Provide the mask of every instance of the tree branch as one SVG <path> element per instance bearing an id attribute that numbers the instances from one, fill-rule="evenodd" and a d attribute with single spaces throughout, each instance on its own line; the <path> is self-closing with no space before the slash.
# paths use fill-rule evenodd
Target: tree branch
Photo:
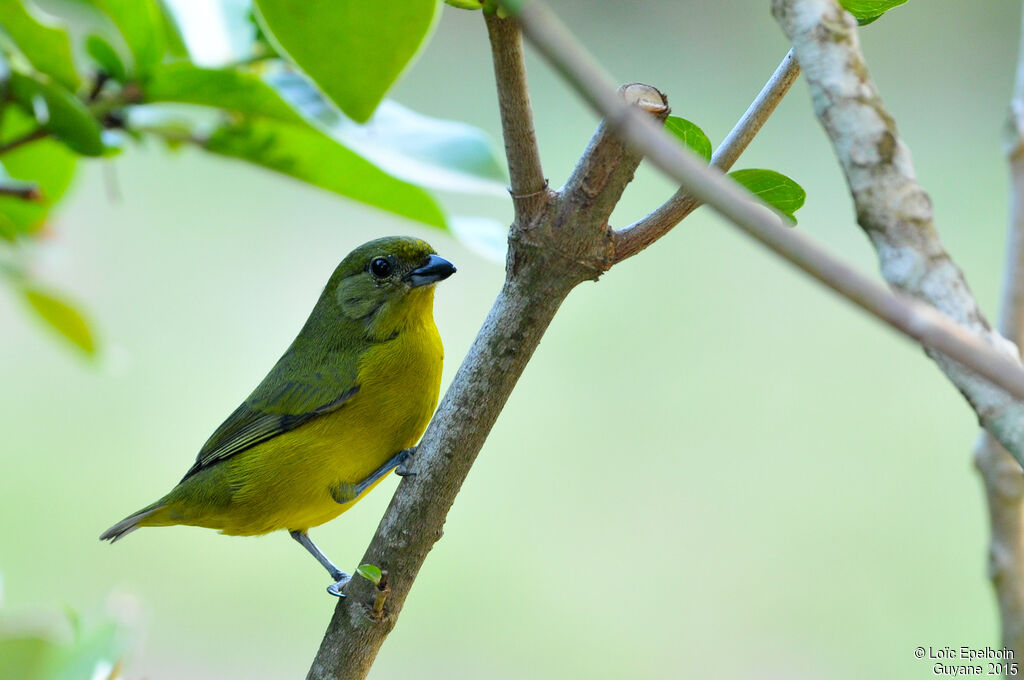
<path id="1" fill-rule="evenodd" d="M 506 153 L 510 176 L 510 189 L 516 214 L 516 223 L 523 224 L 524 216 L 537 216 L 548 200 L 548 189 L 542 168 L 536 138 L 527 84 L 520 29 L 515 21 L 499 18 L 497 14 L 484 11 L 484 16 L 490 40 Z"/>
<path id="2" fill-rule="evenodd" d="M 794 52 L 804 68 L 816 113 L 832 142 L 855 203 L 858 220 L 876 249 L 883 277 L 894 288 L 930 304 L 1019 363 L 1020 358 L 1015 347 L 990 328 L 971 293 L 962 274 L 943 247 L 934 223 L 931 201 L 916 180 L 910 156 L 871 79 L 859 45 L 856 21 L 833 0 L 773 0 L 773 13 L 794 46 Z M 926 350 L 972 405 L 984 427 L 1021 460 L 1024 453 L 1024 404 L 978 380 L 960 364 L 932 348 Z"/>
<path id="3" fill-rule="evenodd" d="M 40 127 L 22 136 L 0 145 L 0 154 L 3 154 L 35 141 L 45 138 L 49 135 L 49 131 L 44 128 Z"/>
<path id="4" fill-rule="evenodd" d="M 33 183 L 18 183 L 16 184 L 0 184 L 0 196 L 8 196 L 35 202 L 43 200 L 43 196 L 37 184 Z"/>
<path id="5" fill-rule="evenodd" d="M 990 519 L 989 570 L 999 608 L 1003 647 L 1014 651 L 1014 659 L 1024 658 L 1024 507 L 1024 480 L 1020 468 L 1006 450 L 987 432 L 981 431 L 975 450 L 975 463 L 983 479 Z M 1009 123 L 1011 141 L 1007 148 L 1010 173 L 1010 204 L 1003 289 L 1000 304 L 1000 333 L 1019 346 L 1024 338 L 1024 25 L 1022 25 L 1020 52 Z"/>
<path id="6" fill-rule="evenodd" d="M 416 475 L 404 477 L 362 561 L 377 565 L 388 574 L 388 590 L 380 590 L 366 579 L 356 578 L 346 587 L 347 598 L 340 600 L 308 676 L 310 680 L 363 679 L 397 618 L 416 576 L 433 544 L 441 537 L 444 520 L 470 468 L 507 399 L 564 298 L 578 283 L 598 277 L 610 264 L 611 231 L 607 226 L 607 218 L 642 158 L 627 148 L 602 124 L 561 193 L 545 192 L 545 201 L 534 204 L 539 212 L 522 214 L 510 229 L 506 282 L 421 441 L 410 468 Z M 633 85 L 622 88 L 621 97 L 638 109 L 662 118 L 668 113 L 667 101 L 652 87 Z M 504 127 L 505 134 L 523 138 L 505 142 L 508 149 L 522 149 L 533 128 L 510 120 Z M 509 86 L 500 82 L 502 70 L 498 70 L 499 92 Z M 510 168 L 513 179 L 521 174 Z"/>
<path id="7" fill-rule="evenodd" d="M 712 155 L 710 165 L 725 172 L 729 170 L 763 126 L 799 75 L 800 69 L 790 50 L 743 115 Z M 700 206 L 700 202 L 680 188 L 670 199 L 643 218 L 631 225 L 616 232 L 615 261 L 619 262 L 638 253 L 669 232 L 672 228 Z"/>
<path id="8" fill-rule="evenodd" d="M 700 200 L 708 204 L 728 220 L 807 273 L 888 324 L 931 349 L 955 359 L 962 367 L 946 359 L 942 365 L 960 389 L 973 395 L 976 411 L 984 413 L 983 422 L 1020 461 L 1024 456 L 1024 404 L 1005 393 L 1024 399 L 1024 371 L 1007 341 L 991 331 L 977 334 L 963 327 L 933 307 L 886 290 L 825 251 L 800 232 L 782 227 L 778 218 L 765 212 L 767 207 L 729 179 L 707 167 L 691 153 L 681 147 L 660 128 L 617 101 L 603 72 L 557 17 L 538 0 L 526 5 L 508 3 L 521 21 L 524 33 L 587 101 L 613 124 L 621 137 Z M 801 59 L 799 47 L 795 55 L 803 64 L 814 62 Z"/>

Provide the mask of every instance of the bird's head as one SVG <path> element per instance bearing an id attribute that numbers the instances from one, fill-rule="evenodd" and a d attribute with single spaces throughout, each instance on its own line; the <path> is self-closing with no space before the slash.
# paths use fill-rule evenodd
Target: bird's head
<path id="1" fill-rule="evenodd" d="M 431 315 L 434 284 L 449 277 L 457 270 L 451 263 L 437 255 L 431 246 L 422 240 L 410 237 L 385 237 L 368 242 L 352 251 L 337 267 L 325 292 L 346 318 L 364 323 L 373 336 L 384 337 L 402 329 L 405 325 L 422 321 L 422 315 Z"/>

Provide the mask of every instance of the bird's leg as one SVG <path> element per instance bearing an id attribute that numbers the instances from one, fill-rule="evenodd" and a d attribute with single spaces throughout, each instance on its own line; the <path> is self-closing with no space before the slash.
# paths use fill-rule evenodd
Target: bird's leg
<path id="1" fill-rule="evenodd" d="M 405 476 L 416 473 L 411 473 L 406 466 L 408 459 L 415 453 L 416 447 L 412 447 L 398 452 L 365 479 L 355 485 L 355 497 L 357 498 L 380 479 L 394 469 L 398 475 Z"/>
<path id="2" fill-rule="evenodd" d="M 351 576 L 337 568 L 315 544 L 311 539 L 306 532 L 294 530 L 289 532 L 291 537 L 306 549 L 311 554 L 315 557 L 320 564 L 326 568 L 335 583 L 327 588 L 329 593 L 338 597 L 346 597 L 340 590 L 351 578 Z"/>

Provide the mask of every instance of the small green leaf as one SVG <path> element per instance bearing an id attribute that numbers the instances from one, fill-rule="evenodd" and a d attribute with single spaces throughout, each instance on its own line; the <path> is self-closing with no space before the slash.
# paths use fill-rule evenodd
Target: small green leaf
<path id="1" fill-rule="evenodd" d="M 166 48 L 166 31 L 163 11 L 156 0 L 86 0 L 91 4 L 103 12 L 112 20 L 124 39 L 134 58 L 134 75 L 141 78 L 147 76 L 152 66 L 158 63 L 162 58 Z"/>
<path id="2" fill-rule="evenodd" d="M 906 3 L 908 0 L 840 0 L 840 4 L 857 19 L 860 25 L 866 25 L 876 20 L 886 12 L 895 7 Z"/>
<path id="3" fill-rule="evenodd" d="M 256 74 L 237 70 L 200 68 L 185 61 L 157 66 L 154 70 L 144 89 L 143 100 L 151 102 L 178 102 L 214 107 L 245 115 L 264 117 L 283 122 L 301 125 L 308 125 L 304 118 L 279 96 L 277 92 Z"/>
<path id="4" fill-rule="evenodd" d="M 441 0 L 403 0 L 399 1 L 333 0 L 329 2 L 311 2 L 307 0 L 255 0 L 261 24 L 281 54 L 285 54 L 313 79 L 324 93 L 338 105 L 345 114 L 358 122 L 367 121 L 385 95 L 426 42 L 440 14 Z"/>
<path id="5" fill-rule="evenodd" d="M 797 221 L 794 214 L 805 202 L 806 194 L 800 185 L 786 176 L 774 171 L 765 169 L 745 169 L 731 172 L 729 176 L 763 201 L 773 207 L 796 224 Z"/>
<path id="6" fill-rule="evenodd" d="M 106 40 L 95 34 L 88 37 L 85 44 L 87 52 L 106 74 L 118 82 L 124 82 L 127 78 L 127 73 L 124 65 L 116 51 Z"/>
<path id="7" fill-rule="evenodd" d="M 712 155 L 712 145 L 706 134 L 700 127 L 688 120 L 674 116 L 669 116 L 665 123 L 665 129 L 681 140 L 686 146 L 709 162 Z"/>
<path id="8" fill-rule="evenodd" d="M 30 233 L 42 224 L 53 205 L 64 194 L 70 183 L 77 164 L 78 156 L 62 144 L 52 139 L 42 139 L 4 153 L 2 157 L 2 166 L 7 175 L 18 180 L 36 183 L 42 194 L 42 201 L 32 202 L 8 196 L 0 196 L 0 215 L 13 225 L 19 234 Z M 20 137 L 35 128 L 35 122 L 18 108 L 10 107 L 3 119 L 3 124 L 0 128 L 0 145 Z"/>
<path id="9" fill-rule="evenodd" d="M 92 156 L 102 155 L 104 149 L 99 124 L 82 102 L 61 86 L 43 81 L 12 71 L 9 82 L 9 89 L 12 96 L 27 111 L 34 115 L 39 124 L 72 149 L 83 155 Z"/>
<path id="10" fill-rule="evenodd" d="M 484 4 L 484 0 L 445 0 L 445 3 L 456 8 L 470 10 L 478 10 L 483 8 Z"/>
<path id="11" fill-rule="evenodd" d="M 308 125 L 294 125 L 273 120 L 248 118 L 228 122 L 213 132 L 205 143 L 205 148 L 211 152 L 248 161 L 408 218 L 442 228 L 446 227 L 445 217 L 434 199 L 422 189 L 392 176 L 318 130 Z"/>
<path id="12" fill-rule="evenodd" d="M 84 352 L 91 355 L 95 352 L 95 342 L 89 327 L 82 314 L 67 302 L 54 294 L 37 287 L 30 285 L 22 289 L 23 296 L 29 305 L 43 321 Z"/>
<path id="13" fill-rule="evenodd" d="M 0 5 L 0 26 L 7 31 L 11 38 L 33 67 L 72 91 L 76 90 L 82 84 L 73 62 L 70 39 L 65 31 L 60 25 L 48 22 L 36 16 L 24 6 L 24 0 L 1 0 Z"/>
<path id="14" fill-rule="evenodd" d="M 382 572 L 380 568 L 375 565 L 369 564 L 363 564 L 356 569 L 356 573 L 374 584 L 379 586 L 382 576 Z"/>

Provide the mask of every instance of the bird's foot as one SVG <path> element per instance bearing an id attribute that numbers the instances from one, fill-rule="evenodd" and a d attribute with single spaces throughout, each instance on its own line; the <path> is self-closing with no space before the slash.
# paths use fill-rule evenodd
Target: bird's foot
<path id="1" fill-rule="evenodd" d="M 332 595 L 343 599 L 346 595 L 340 591 L 352 578 L 349 574 L 343 572 L 339 572 L 331 576 L 336 578 L 336 582 L 327 587 L 327 592 Z"/>
<path id="2" fill-rule="evenodd" d="M 401 452 L 398 464 L 395 470 L 396 475 L 404 477 L 407 476 L 413 476 L 417 474 L 410 469 L 409 464 L 411 458 L 416 453 L 417 447 L 412 447 Z"/>

